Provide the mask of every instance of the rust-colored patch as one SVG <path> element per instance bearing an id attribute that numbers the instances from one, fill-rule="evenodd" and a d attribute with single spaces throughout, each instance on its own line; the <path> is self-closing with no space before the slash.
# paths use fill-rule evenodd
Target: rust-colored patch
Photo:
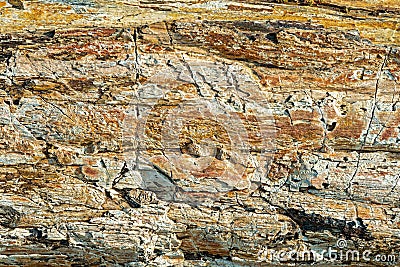
<path id="1" fill-rule="evenodd" d="M 332 132 L 327 135 L 328 138 L 331 139 L 338 137 L 347 138 L 359 139 L 361 135 L 363 130 L 366 126 L 366 120 L 361 118 L 364 118 L 365 116 L 355 112 L 354 110 L 350 110 L 349 112 L 346 116 L 338 118 L 337 123 L 335 128 Z"/>
<path id="2" fill-rule="evenodd" d="M 381 121 L 385 121 L 386 128 L 382 131 L 382 133 L 380 137 L 380 140 L 389 140 L 389 138 L 397 138 L 397 137 L 399 133 L 398 127 L 400 126 L 400 112 L 398 109 L 394 114 L 392 113 L 388 115 L 392 117 L 387 118 L 387 114 L 378 115 Z M 389 120 L 389 121 L 386 120 L 390 119 Z"/>
<path id="3" fill-rule="evenodd" d="M 272 180 L 273 181 L 277 181 L 281 179 L 282 178 L 288 177 L 290 170 L 288 166 L 287 165 L 276 162 L 273 162 L 268 173 L 268 178 Z"/>
<path id="4" fill-rule="evenodd" d="M 227 167 L 225 163 L 221 161 L 214 159 L 213 159 L 209 165 L 203 170 L 201 172 L 197 172 L 193 171 L 191 173 L 192 175 L 198 178 L 204 178 L 211 177 L 209 178 L 215 177 L 219 177 L 224 174 L 224 173 L 227 169 Z"/>
<path id="5" fill-rule="evenodd" d="M 92 178 L 97 178 L 99 174 L 99 171 L 97 169 L 87 166 L 83 166 L 82 169 L 82 173 Z"/>
<path id="6" fill-rule="evenodd" d="M 106 41 L 100 42 L 92 41 L 88 41 L 82 44 L 73 43 L 69 43 L 65 45 L 52 45 L 47 48 L 49 48 L 48 53 L 50 58 L 60 59 L 67 60 L 77 60 L 89 55 L 94 55 L 98 59 L 104 60 L 109 59 L 117 58 L 121 53 L 126 53 L 124 42 L 118 41 Z"/>
<path id="7" fill-rule="evenodd" d="M 320 116 L 316 110 L 315 109 L 311 111 L 305 110 L 294 110 L 290 112 L 291 117 L 293 121 L 299 120 L 304 121 L 313 121 L 317 122 L 318 121 L 318 117 Z"/>
<path id="8" fill-rule="evenodd" d="M 310 122 L 302 122 L 291 125 L 290 118 L 280 117 L 275 117 L 276 126 L 280 129 L 277 136 L 278 140 L 285 136 L 290 136 L 298 141 L 304 141 L 315 142 L 317 139 L 319 143 L 319 141 L 323 135 L 324 130 L 321 125 L 317 125 L 316 123 Z"/>
<path id="9" fill-rule="evenodd" d="M 396 126 L 396 128 L 392 127 L 389 127 L 387 128 L 383 131 L 381 135 L 380 140 L 389 140 L 389 138 L 396 138 L 398 135 L 398 131 Z"/>

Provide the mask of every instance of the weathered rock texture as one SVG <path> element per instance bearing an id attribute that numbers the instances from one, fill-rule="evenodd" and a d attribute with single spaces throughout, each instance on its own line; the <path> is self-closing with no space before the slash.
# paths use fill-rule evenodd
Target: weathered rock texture
<path id="1" fill-rule="evenodd" d="M 335 246 L 338 239 L 347 240 L 347 249 L 371 250 L 373 254 L 396 255 L 396 265 L 400 258 L 400 188 L 399 184 L 400 172 L 400 49 L 400 4 L 399 0 L 231 1 L 91 1 L 71 0 L 25 1 L 12 0 L 0 3 L 0 265 L 53 266 L 261 266 L 295 264 L 309 265 L 312 261 L 275 259 L 265 252 L 271 249 L 278 251 L 320 251 Z M 385 263 L 360 258 L 360 262 L 342 260 L 317 262 L 320 266 L 381 265 Z"/>

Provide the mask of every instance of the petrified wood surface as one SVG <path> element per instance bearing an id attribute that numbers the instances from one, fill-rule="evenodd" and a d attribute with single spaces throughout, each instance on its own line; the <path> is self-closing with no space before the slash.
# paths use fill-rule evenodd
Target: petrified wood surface
<path id="1" fill-rule="evenodd" d="M 400 98 L 398 85 L 400 74 L 400 4 L 399 0 L 241 1 L 89 1 L 73 0 L 13 1 L 0 3 L 0 265 L 97 266 L 263 266 L 288 264 L 264 255 L 266 249 L 282 250 L 320 251 L 336 245 L 338 239 L 347 240 L 348 249 L 370 250 L 375 254 L 397 254 L 400 250 L 400 185 Z M 316 262 L 321 265 L 378 265 L 382 262 Z M 298 264 L 311 264 L 299 259 Z"/>

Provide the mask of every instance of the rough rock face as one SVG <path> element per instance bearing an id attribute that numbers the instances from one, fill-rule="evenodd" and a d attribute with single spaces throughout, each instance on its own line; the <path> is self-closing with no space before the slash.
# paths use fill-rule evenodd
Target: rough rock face
<path id="1" fill-rule="evenodd" d="M 399 264 L 400 220 L 399 216 L 400 140 L 400 97 L 398 85 L 400 74 L 400 4 L 397 0 L 361 1 L 340 0 L 298 1 L 119 1 L 9 1 L 0 3 L 0 265 L 91 266 L 274 266 L 280 265 L 361 266 Z M 329 257 L 328 252 L 333 249 L 353 256 Z M 308 253 L 321 254 L 324 258 L 303 256 Z"/>

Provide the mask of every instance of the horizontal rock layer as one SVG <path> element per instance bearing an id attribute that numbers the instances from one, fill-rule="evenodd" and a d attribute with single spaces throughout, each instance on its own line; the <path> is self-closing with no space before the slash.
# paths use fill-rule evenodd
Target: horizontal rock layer
<path id="1" fill-rule="evenodd" d="M 399 203 L 400 101 L 397 87 L 400 75 L 399 24 L 400 10 L 396 1 L 351 1 L 341 0 L 307 1 L 123 1 L 116 3 L 101 1 L 18 1 L 0 2 L 0 234 L 1 238 L 0 263 L 5 266 L 41 264 L 67 266 L 73 265 L 114 266 L 264 266 L 294 263 L 308 265 L 310 260 L 275 259 L 267 251 L 321 251 L 337 247 L 338 240 L 346 242 L 346 249 L 360 251 L 371 250 L 374 255 L 397 255 L 400 234 Z M 379 261 L 354 260 L 318 261 L 321 266 L 371 266 Z"/>

